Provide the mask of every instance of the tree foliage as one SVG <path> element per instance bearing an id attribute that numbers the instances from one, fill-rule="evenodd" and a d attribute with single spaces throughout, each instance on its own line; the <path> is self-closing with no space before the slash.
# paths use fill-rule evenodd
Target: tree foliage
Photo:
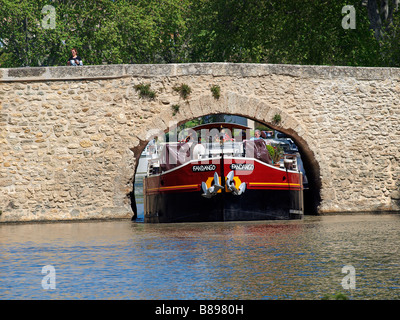
<path id="1" fill-rule="evenodd" d="M 65 65 L 71 49 L 76 48 L 86 64 L 205 62 L 234 62 L 366 66 L 400 66 L 400 25 L 398 7 L 399 0 L 358 0 L 354 5 L 356 13 L 356 29 L 346 29 L 342 28 L 342 7 L 348 4 L 345 0 L 305 0 L 299 1 L 285 0 L 81 0 L 0 0 L 0 67 Z M 55 28 L 43 28 L 42 23 L 45 16 L 41 8 L 50 4 L 56 9 Z"/>
<path id="2" fill-rule="evenodd" d="M 194 28 L 197 32 L 193 37 L 193 60 L 204 61 L 212 60 L 220 61 L 281 63 L 304 64 L 353 65 L 377 65 L 378 42 L 374 40 L 370 28 L 366 9 L 360 1 L 355 7 L 357 14 L 357 28 L 353 30 L 343 29 L 341 22 L 343 18 L 342 7 L 346 5 L 346 1 L 315 1 L 311 0 L 291 1 L 272 0 L 268 1 L 250 0 L 221 0 L 217 1 L 203 0 L 196 5 L 196 9 L 203 18 L 198 20 Z"/>
<path id="3" fill-rule="evenodd" d="M 90 1 L 64 0 L 49 2 L 55 8 L 56 16 L 54 29 L 46 29 L 41 26 L 45 16 L 41 11 L 44 6 L 49 4 L 48 0 L 0 0 L 0 31 L 1 51 L 6 55 L 2 56 L 4 67 L 50 65 L 65 65 L 70 53 L 71 48 L 75 47 L 84 60 L 85 64 L 173 62 L 178 61 L 180 54 L 177 49 L 181 46 L 181 39 L 180 34 L 185 34 L 185 22 L 182 15 L 187 1 L 183 0 L 94 0 Z"/>

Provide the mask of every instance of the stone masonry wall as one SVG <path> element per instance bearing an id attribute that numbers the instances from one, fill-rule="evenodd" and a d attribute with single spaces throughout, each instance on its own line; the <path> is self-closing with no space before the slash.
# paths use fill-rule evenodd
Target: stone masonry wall
<path id="1" fill-rule="evenodd" d="M 316 164 L 321 198 L 318 212 L 373 212 L 400 211 L 400 69 L 246 64 L 209 63 L 205 64 L 125 65 L 0 69 L 0 222 L 20 221 L 128 218 L 132 217 L 131 198 L 136 161 L 151 135 L 158 131 L 167 131 L 172 124 L 209 114 L 226 113 L 244 116 L 272 125 L 272 118 L 277 113 L 281 114 L 282 122 L 274 126 L 293 135 Z M 148 82 L 157 95 L 154 100 L 141 99 L 133 86 Z M 183 83 L 188 84 L 193 91 L 186 102 L 172 88 Z M 213 85 L 220 85 L 222 97 L 214 99 L 209 88 Z M 179 112 L 173 115 L 172 105 L 179 105 Z"/>

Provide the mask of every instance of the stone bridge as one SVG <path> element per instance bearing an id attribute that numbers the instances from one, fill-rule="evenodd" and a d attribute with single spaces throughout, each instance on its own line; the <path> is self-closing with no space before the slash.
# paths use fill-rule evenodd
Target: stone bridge
<path id="1" fill-rule="evenodd" d="M 136 213 L 133 192 L 135 172 L 139 156 L 154 132 L 158 131 L 167 132 L 172 125 L 205 115 L 222 113 L 243 116 L 266 124 L 291 136 L 299 147 L 310 183 L 306 213 L 317 214 L 355 212 L 400 212 L 400 69 L 252 64 L 200 63 L 195 64 L 141 65 L 112 65 L 73 67 L 49 67 L 0 69 L 0 222 L 22 221 L 130 218 Z M 153 99 L 140 96 L 134 86 L 147 83 L 156 95 Z M 185 83 L 192 89 L 189 97 L 185 100 L 173 88 Z M 210 89 L 214 84 L 220 87 L 220 99 L 214 98 Z M 273 121 L 275 114 L 282 115 L 279 123 Z"/>

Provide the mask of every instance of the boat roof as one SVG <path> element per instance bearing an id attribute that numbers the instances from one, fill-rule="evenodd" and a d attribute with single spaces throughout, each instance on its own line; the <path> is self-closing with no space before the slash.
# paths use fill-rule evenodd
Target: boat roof
<path id="1" fill-rule="evenodd" d="M 215 128 L 222 129 L 222 128 L 229 129 L 231 132 L 232 130 L 233 129 L 238 129 L 247 130 L 251 129 L 250 127 L 235 123 L 219 122 L 215 122 L 213 123 L 209 123 L 196 126 L 191 128 L 193 130 L 198 131 L 196 130 L 209 129 Z"/>

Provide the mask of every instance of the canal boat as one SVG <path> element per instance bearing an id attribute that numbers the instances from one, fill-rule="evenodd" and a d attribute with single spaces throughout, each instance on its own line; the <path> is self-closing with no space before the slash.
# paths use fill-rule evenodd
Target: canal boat
<path id="1" fill-rule="evenodd" d="M 191 128 L 188 134 L 182 139 L 164 144 L 158 156 L 149 159 L 147 173 L 143 180 L 144 210 L 144 222 L 153 223 L 192 222 L 302 219 L 304 213 L 303 204 L 303 173 L 299 170 L 296 156 L 292 154 L 285 155 L 274 164 L 265 140 L 250 138 L 250 127 L 232 123 L 211 123 Z"/>

